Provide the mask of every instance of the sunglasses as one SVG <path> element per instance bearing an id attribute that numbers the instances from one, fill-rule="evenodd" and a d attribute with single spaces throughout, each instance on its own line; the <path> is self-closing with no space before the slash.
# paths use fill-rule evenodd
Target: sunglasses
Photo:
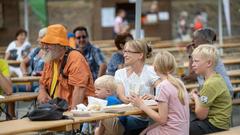
<path id="1" fill-rule="evenodd" d="M 75 38 L 80 40 L 81 39 L 86 39 L 87 37 L 88 36 L 83 36 L 85 35 L 76 37 Z"/>

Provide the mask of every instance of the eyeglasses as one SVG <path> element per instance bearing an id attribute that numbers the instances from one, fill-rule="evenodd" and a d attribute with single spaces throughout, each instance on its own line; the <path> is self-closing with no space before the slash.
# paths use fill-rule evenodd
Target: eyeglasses
<path id="1" fill-rule="evenodd" d="M 88 37 L 84 35 L 83 36 L 75 37 L 76 39 L 80 40 L 82 37 L 82 39 L 86 39 Z"/>
<path id="2" fill-rule="evenodd" d="M 142 53 L 140 52 L 133 51 L 127 50 L 123 50 L 123 53 L 128 53 L 126 54 L 131 53 Z"/>

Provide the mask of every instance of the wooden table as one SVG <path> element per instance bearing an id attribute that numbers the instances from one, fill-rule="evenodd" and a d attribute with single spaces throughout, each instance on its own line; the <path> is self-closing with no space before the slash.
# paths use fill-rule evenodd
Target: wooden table
<path id="1" fill-rule="evenodd" d="M 113 110 L 118 110 L 125 111 L 125 112 L 120 114 L 116 113 L 92 113 L 90 117 L 74 117 L 74 124 L 86 122 L 91 122 L 100 120 L 109 118 L 121 116 L 134 115 L 144 114 L 144 112 L 136 107 L 122 107 L 124 108 L 114 109 L 110 109 Z M 151 106 L 152 109 L 156 110 L 159 108 L 156 106 Z"/>
<path id="2" fill-rule="evenodd" d="M 4 97 L 6 98 L 1 98 L 0 101 L 0 103 L 5 103 L 19 101 L 28 100 L 32 100 L 37 98 L 38 94 L 39 93 L 31 92 L 20 92 L 18 93 L 13 93 L 12 95 L 6 96 Z"/>
<path id="3" fill-rule="evenodd" d="M 18 101 L 30 100 L 34 100 L 31 105 L 35 105 L 36 103 L 34 99 L 37 99 L 38 93 L 32 92 L 21 92 L 17 93 L 14 93 L 11 95 L 6 96 L 4 95 L 5 98 L 0 98 L 0 104 L 3 103 L 12 103 L 10 102 L 14 103 Z M 18 112 L 16 112 L 16 117 L 18 116 Z M 16 104 L 16 108 L 17 107 L 20 105 Z M 2 106 L 0 106 L 1 108 L 2 110 Z M 10 115 L 10 119 L 12 118 Z"/>
<path id="4" fill-rule="evenodd" d="M 121 110 L 125 109 L 126 112 L 122 114 L 110 113 L 92 113 L 91 116 L 87 117 L 74 117 L 74 120 L 68 119 L 70 120 L 66 120 L 46 121 L 30 121 L 28 118 L 15 120 L 9 121 L 5 121 L 0 123 L 0 135 L 5 135 L 23 133 L 35 131 L 48 130 L 52 130 L 56 131 L 63 130 L 67 131 L 71 130 L 75 128 L 79 128 L 79 124 L 85 122 L 91 122 L 101 120 L 108 118 L 111 118 L 121 116 L 132 115 L 143 114 L 143 111 L 135 107 L 130 107 L 132 108 L 121 108 Z M 151 106 L 152 109 L 157 109 L 157 106 Z M 66 113 L 69 114 L 70 112 Z"/>
<path id="5" fill-rule="evenodd" d="M 41 77 L 39 76 L 25 76 L 23 77 L 12 77 L 11 80 L 13 83 L 27 82 L 34 82 L 39 81 Z"/>
<path id="6" fill-rule="evenodd" d="M 49 130 L 63 130 L 67 131 L 72 130 L 72 126 L 73 120 L 66 120 L 48 121 L 31 121 L 27 118 L 25 118 L 23 119 L 14 120 L 8 121 L 0 122 L 0 135 L 12 135 L 16 134 L 29 132 L 36 131 L 40 131 L 48 129 Z"/>
<path id="7" fill-rule="evenodd" d="M 10 65 L 15 65 L 19 66 L 21 62 L 20 61 L 12 60 L 7 60 L 7 63 Z"/>
<path id="8" fill-rule="evenodd" d="M 210 134 L 211 135 L 239 135 L 240 133 L 240 126 L 236 126 L 238 127 L 233 127 L 228 130 L 229 131 L 218 132 Z"/>
<path id="9" fill-rule="evenodd" d="M 228 76 L 233 77 L 238 77 L 236 76 L 240 77 L 240 70 L 229 70 L 231 71 L 227 71 Z"/>

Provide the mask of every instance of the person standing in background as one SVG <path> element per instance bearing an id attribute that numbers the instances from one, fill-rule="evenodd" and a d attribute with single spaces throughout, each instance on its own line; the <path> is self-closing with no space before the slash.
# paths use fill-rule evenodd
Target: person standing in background
<path id="1" fill-rule="evenodd" d="M 117 15 L 114 21 L 114 26 L 113 31 L 114 37 L 117 35 L 122 34 L 128 31 L 129 27 L 129 26 L 126 20 L 123 19 L 126 17 L 126 11 L 122 9 L 120 9 L 117 11 Z"/>
<path id="2" fill-rule="evenodd" d="M 181 40 L 185 40 L 187 35 L 188 35 L 188 29 L 189 27 L 187 23 L 188 13 L 186 11 L 182 11 L 180 14 L 177 24 L 177 38 Z"/>

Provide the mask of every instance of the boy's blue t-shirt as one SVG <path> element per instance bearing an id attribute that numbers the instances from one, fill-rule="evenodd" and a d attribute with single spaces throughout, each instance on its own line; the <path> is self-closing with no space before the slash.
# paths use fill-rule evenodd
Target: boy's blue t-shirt
<path id="1" fill-rule="evenodd" d="M 119 104 L 123 104 L 122 103 L 116 96 L 109 96 L 106 98 L 107 102 L 107 106 L 115 105 Z"/>
<path id="2" fill-rule="evenodd" d="M 115 96 L 109 96 L 106 98 L 107 102 L 107 106 L 115 105 L 120 104 L 122 104 L 121 100 L 119 99 Z M 120 121 L 124 126 L 126 122 L 126 116 L 121 116 L 119 117 L 118 117 Z"/>

